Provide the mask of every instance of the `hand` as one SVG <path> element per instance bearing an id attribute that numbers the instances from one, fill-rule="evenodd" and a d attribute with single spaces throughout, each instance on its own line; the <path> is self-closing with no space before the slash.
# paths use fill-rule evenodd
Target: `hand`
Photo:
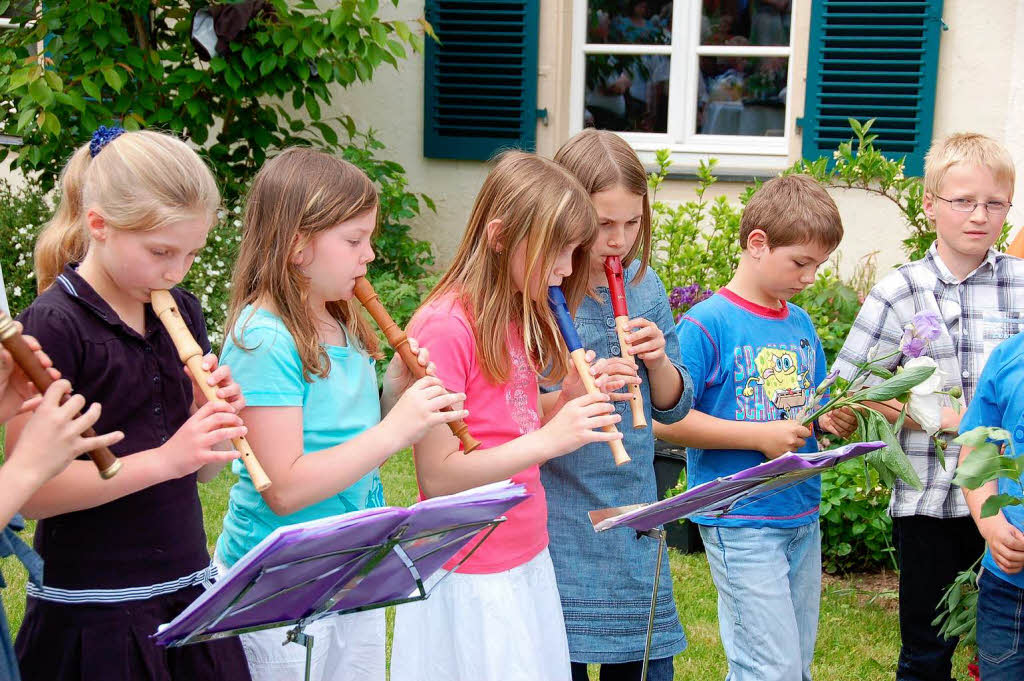
<path id="1" fill-rule="evenodd" d="M 666 345 L 665 337 L 660 328 L 653 322 L 644 318 L 636 318 L 629 320 L 627 328 L 633 330 L 625 336 L 629 346 L 629 353 L 650 364 L 666 359 L 664 350 Z"/>
<path id="2" fill-rule="evenodd" d="M 1024 534 L 1008 522 L 1001 512 L 992 517 L 981 519 L 978 524 L 980 532 L 987 542 L 993 558 L 997 566 L 1007 574 L 1016 574 L 1024 568 Z"/>
<path id="3" fill-rule="evenodd" d="M 598 395 L 584 395 L 568 402 L 540 429 L 550 447 L 551 455 L 549 459 L 567 454 L 593 442 L 604 442 L 621 439 L 622 435 L 619 431 L 607 432 L 598 429 L 606 426 L 613 425 L 621 421 L 621 416 L 615 412 L 609 396 L 603 393 Z"/>
<path id="4" fill-rule="evenodd" d="M 788 420 L 777 420 L 760 424 L 761 432 L 759 439 L 760 447 L 757 449 L 769 459 L 774 459 L 788 452 L 796 452 L 806 444 L 806 438 L 811 437 L 812 431 L 798 421 Z"/>
<path id="5" fill-rule="evenodd" d="M 858 425 L 857 419 L 850 407 L 843 407 L 826 413 L 818 418 L 818 422 L 821 428 L 841 438 L 847 438 L 857 429 Z"/>
<path id="6" fill-rule="evenodd" d="M 621 358 L 603 358 L 594 363 L 595 353 L 591 350 L 587 350 L 585 354 L 585 360 L 589 366 L 589 372 L 599 390 L 610 395 L 613 401 L 630 400 L 629 393 L 616 393 L 628 383 L 641 383 L 635 366 L 630 362 Z M 574 366 L 571 366 L 562 384 L 562 399 L 567 402 L 586 394 L 585 386 Z"/>
<path id="7" fill-rule="evenodd" d="M 406 391 L 416 378 L 406 365 L 399 353 L 395 352 L 383 377 L 383 391 L 393 395 L 400 395 Z M 429 359 L 429 349 L 420 347 L 415 338 L 408 337 L 409 347 L 416 356 L 419 366 L 424 368 L 426 375 L 431 376 L 436 376 L 436 367 Z"/>
<path id="8" fill-rule="evenodd" d="M 427 376 L 416 381 L 408 388 L 380 424 L 385 428 L 383 432 L 393 434 L 397 441 L 392 448 L 394 452 L 414 444 L 423 438 L 427 431 L 438 425 L 448 423 L 468 416 L 468 411 L 460 408 L 467 396 L 463 393 L 447 393 L 439 379 L 433 376 Z M 451 407 L 451 411 L 442 411 L 447 407 Z"/>
<path id="9" fill-rule="evenodd" d="M 14 361 L 7 349 L 0 347 L 0 423 L 5 422 L 17 414 L 34 409 L 42 399 L 35 386 Z M 55 380 L 61 376 L 58 370 L 52 368 L 52 361 L 42 350 L 37 340 L 29 335 L 22 335 L 25 341 L 41 363 Z M 20 322 L 15 322 L 20 332 L 21 328 Z"/>
<path id="10" fill-rule="evenodd" d="M 219 401 L 206 403 L 194 413 L 160 449 L 164 451 L 164 459 L 170 470 L 170 477 L 179 478 L 192 473 L 209 464 L 222 465 L 240 456 L 237 451 L 215 450 L 214 445 L 244 436 L 247 431 L 240 418 L 235 412 L 231 404 Z"/>
<path id="11" fill-rule="evenodd" d="M 965 409 L 961 403 L 959 410 L 956 410 L 950 407 L 943 407 L 941 411 L 940 426 L 940 430 L 954 433 L 958 432 L 960 423 L 964 413 Z"/>
<path id="12" fill-rule="evenodd" d="M 79 415 L 87 400 L 80 395 L 73 395 L 61 406 L 60 399 L 71 391 L 71 384 L 66 380 L 57 380 L 48 388 L 34 412 L 27 420 L 7 464 L 18 466 L 30 475 L 36 484 L 40 485 L 61 472 L 70 462 L 83 453 L 102 447 L 108 447 L 123 439 L 124 434 L 119 431 L 92 437 L 83 437 L 84 432 L 95 424 L 101 413 L 101 406 L 94 402 L 85 413 Z"/>
<path id="13" fill-rule="evenodd" d="M 240 385 L 232 379 L 230 368 L 226 365 L 218 365 L 218 357 L 211 352 L 202 358 L 202 368 L 209 373 L 206 380 L 208 386 L 216 387 L 216 394 L 219 399 L 224 401 L 232 407 L 235 413 L 239 413 L 245 406 L 245 400 Z M 193 381 L 193 393 L 196 406 L 202 408 L 208 401 L 204 392 L 196 383 L 196 379 L 189 369 L 185 367 L 186 372 Z"/>

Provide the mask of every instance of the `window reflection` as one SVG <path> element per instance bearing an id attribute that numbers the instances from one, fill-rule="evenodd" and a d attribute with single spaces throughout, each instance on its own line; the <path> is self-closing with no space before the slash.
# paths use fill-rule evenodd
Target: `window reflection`
<path id="1" fill-rule="evenodd" d="M 631 44 L 671 44 L 672 2 L 663 0 L 643 0 L 623 2 L 611 2 L 610 1 L 588 2 L 588 43 Z"/>
<path id="2" fill-rule="evenodd" d="M 670 61 L 669 55 L 587 55 L 586 60 L 586 90 L 583 126 L 620 131 L 649 132 L 667 132 L 667 121 Z"/>
<path id="3" fill-rule="evenodd" d="M 703 0 L 701 31 L 701 43 L 705 45 L 788 45 L 790 40 L 791 0 Z"/>
<path id="4" fill-rule="evenodd" d="M 764 136 L 783 136 L 785 127 L 785 112 L 788 59 L 771 57 L 742 58 L 738 57 L 702 57 L 699 61 L 699 75 L 697 132 L 701 134 Z"/>

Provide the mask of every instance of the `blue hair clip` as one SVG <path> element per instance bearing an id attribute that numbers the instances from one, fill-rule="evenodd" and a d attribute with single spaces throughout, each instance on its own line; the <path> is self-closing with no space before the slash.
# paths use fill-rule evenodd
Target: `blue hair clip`
<path id="1" fill-rule="evenodd" d="M 101 125 L 93 134 L 89 145 L 91 157 L 95 157 L 109 142 L 126 132 L 124 128 L 117 126 L 106 127 Z"/>

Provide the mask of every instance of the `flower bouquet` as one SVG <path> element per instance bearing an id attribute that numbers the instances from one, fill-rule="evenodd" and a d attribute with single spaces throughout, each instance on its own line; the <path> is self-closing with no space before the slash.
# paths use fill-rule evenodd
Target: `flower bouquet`
<path id="1" fill-rule="evenodd" d="M 883 440 L 888 446 L 866 456 L 866 463 L 875 468 L 882 483 L 891 488 L 898 477 L 915 489 L 923 489 L 922 484 L 899 442 L 898 435 L 908 415 L 935 440 L 937 454 L 944 467 L 944 441 L 939 437 L 942 407 L 947 397 L 952 397 L 954 408 L 959 409 L 960 389 L 942 391 L 943 375 L 933 358 L 922 355 L 928 343 L 940 336 L 942 327 L 941 320 L 934 311 L 918 312 L 906 326 L 898 349 L 879 357 L 877 344 L 869 351 L 866 361 L 860 364 L 852 380 L 844 381 L 835 370 L 816 388 L 813 398 L 799 413 L 802 423 L 809 426 L 823 414 L 849 406 L 857 419 L 858 429 L 851 437 L 856 441 Z M 891 424 L 881 412 L 868 404 L 885 402 L 896 399 L 902 406 L 895 424 Z M 911 358 L 893 372 L 887 368 L 893 358 L 902 355 Z M 882 379 L 880 383 L 867 387 L 866 382 L 871 375 Z"/>

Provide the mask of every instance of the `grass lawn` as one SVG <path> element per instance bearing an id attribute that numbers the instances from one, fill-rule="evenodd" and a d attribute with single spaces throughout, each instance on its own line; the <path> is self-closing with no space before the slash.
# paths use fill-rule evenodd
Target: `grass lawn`
<path id="1" fill-rule="evenodd" d="M 857 575 L 843 578 L 826 577 L 824 581 L 814 672 L 815 678 L 830 681 L 858 681 L 894 678 L 899 639 L 895 592 L 896 581 L 892 575 Z M 726 665 L 718 634 L 716 592 L 703 554 L 684 555 L 670 549 L 670 560 L 677 604 L 689 641 L 689 648 L 675 659 L 676 681 L 704 681 L 725 678 Z M 410 452 L 404 452 L 392 458 L 382 472 L 387 501 L 392 505 L 408 505 L 416 501 L 416 488 Z M 226 471 L 211 483 L 200 487 L 211 553 L 226 510 L 228 491 L 234 478 Z M 3 592 L 3 599 L 13 634 L 17 632 L 24 615 L 25 571 L 14 558 L 0 560 L 0 568 L 8 586 Z M 967 654 L 961 649 L 955 658 L 954 677 L 966 680 Z M 388 652 L 389 656 L 394 609 L 388 608 Z M 591 679 L 598 679 L 592 668 Z"/>

